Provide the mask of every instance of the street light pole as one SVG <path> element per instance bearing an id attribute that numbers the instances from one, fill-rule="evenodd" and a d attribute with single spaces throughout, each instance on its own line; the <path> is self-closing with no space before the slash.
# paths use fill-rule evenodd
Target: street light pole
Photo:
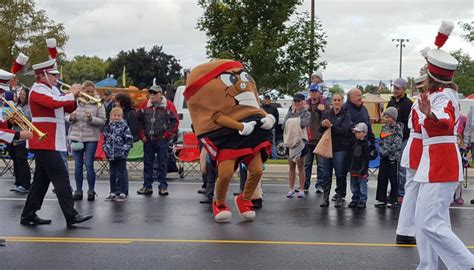
<path id="1" fill-rule="evenodd" d="M 311 84 L 311 76 L 314 71 L 314 48 L 315 46 L 314 41 L 315 43 L 314 37 L 315 33 L 314 35 L 315 10 L 315 0 L 311 0 L 311 10 L 310 29 L 310 40 L 309 63 L 309 80 Z"/>
<path id="2" fill-rule="evenodd" d="M 398 38 L 400 39 L 392 39 L 392 42 L 397 42 L 396 47 L 398 47 L 400 48 L 399 71 L 399 78 L 403 77 L 402 76 L 402 48 L 407 46 L 403 43 L 405 42 L 409 42 L 409 39 L 405 39 L 401 38 L 402 39 Z"/>

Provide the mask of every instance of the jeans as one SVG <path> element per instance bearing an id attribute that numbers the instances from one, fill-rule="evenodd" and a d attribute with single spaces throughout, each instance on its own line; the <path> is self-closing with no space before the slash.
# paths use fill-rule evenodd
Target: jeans
<path id="1" fill-rule="evenodd" d="M 368 192 L 368 181 L 367 177 L 361 177 L 351 176 L 350 181 L 351 192 L 353 193 L 351 201 L 356 202 L 361 202 L 365 203 L 367 202 Z"/>
<path id="2" fill-rule="evenodd" d="M 63 161 L 65 164 L 66 170 L 69 171 L 68 160 L 68 152 L 66 151 L 60 151 Z"/>
<path id="3" fill-rule="evenodd" d="M 271 159 L 277 159 L 277 150 L 275 142 L 276 142 L 276 133 L 275 128 L 272 128 L 272 140 L 271 155 Z M 275 120 L 278 121 L 278 119 Z"/>
<path id="4" fill-rule="evenodd" d="M 404 196 L 405 192 L 406 174 L 406 168 L 402 167 L 399 162 L 399 169 L 398 167 L 399 172 L 398 179 L 398 195 L 400 196 Z M 401 152 L 402 154 L 407 144 L 407 140 L 403 142 L 402 143 L 402 147 Z"/>
<path id="5" fill-rule="evenodd" d="M 152 185 L 155 179 L 159 182 L 159 189 L 167 189 L 168 185 L 166 181 L 168 156 L 168 140 L 160 140 L 158 141 L 148 141 L 144 143 L 144 182 L 143 187 L 151 189 Z M 154 169 L 155 153 L 157 157 L 157 161 L 156 174 L 154 174 Z"/>
<path id="6" fill-rule="evenodd" d="M 334 167 L 336 178 L 336 196 L 343 198 L 346 196 L 346 189 L 347 185 L 346 181 L 347 171 L 347 165 L 346 161 L 347 157 L 347 152 L 345 151 L 333 152 L 333 158 L 321 158 L 321 163 L 323 171 L 324 187 L 326 193 L 331 190 L 332 180 L 332 172 Z"/>
<path id="7" fill-rule="evenodd" d="M 96 175 L 94 169 L 94 164 L 95 154 L 97 147 L 97 142 L 83 142 L 84 146 L 83 150 L 73 150 L 73 156 L 75 163 L 75 171 L 76 191 L 82 191 L 83 181 L 83 173 L 84 159 L 87 173 L 87 177 L 88 187 L 90 191 L 94 191 L 95 185 Z"/>
<path id="8" fill-rule="evenodd" d="M 323 167 L 321 159 L 323 159 L 312 152 L 316 149 L 316 145 L 307 144 L 306 146 L 308 151 L 305 161 L 305 175 L 306 179 L 305 180 L 304 189 L 308 189 L 311 185 L 311 178 L 313 163 L 314 160 L 316 160 L 317 166 L 317 181 L 315 185 L 316 189 L 318 187 L 322 187 L 324 182 L 323 177 Z"/>
<path id="9" fill-rule="evenodd" d="M 129 174 L 128 173 L 126 165 L 126 159 L 121 159 L 117 160 L 111 160 L 109 161 L 110 173 L 110 193 L 120 194 L 121 193 L 127 194 L 128 190 L 128 177 L 125 177 Z"/>
<path id="10" fill-rule="evenodd" d="M 206 189 L 206 196 L 211 199 L 213 199 L 215 186 L 217 175 L 216 165 L 216 161 L 212 160 L 208 155 L 206 158 L 206 174 L 207 178 Z"/>

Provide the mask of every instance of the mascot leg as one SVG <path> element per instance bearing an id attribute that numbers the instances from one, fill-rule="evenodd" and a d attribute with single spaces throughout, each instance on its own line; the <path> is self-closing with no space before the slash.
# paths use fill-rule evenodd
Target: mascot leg
<path id="1" fill-rule="evenodd" d="M 226 204 L 226 195 L 228 190 L 229 184 L 232 179 L 234 171 L 236 160 L 226 160 L 218 163 L 218 175 L 216 183 L 216 187 L 215 192 L 216 198 L 212 205 L 214 217 L 216 222 L 228 222 L 232 219 L 232 214 L 230 210 Z"/>
<path id="2" fill-rule="evenodd" d="M 251 199 L 260 181 L 263 172 L 262 169 L 262 164 L 261 155 L 259 151 L 253 158 L 248 165 L 248 178 L 245 184 L 244 188 L 243 193 L 236 197 L 235 198 L 235 204 L 240 216 L 245 220 L 251 220 L 255 219 L 255 212 L 252 204 Z"/>

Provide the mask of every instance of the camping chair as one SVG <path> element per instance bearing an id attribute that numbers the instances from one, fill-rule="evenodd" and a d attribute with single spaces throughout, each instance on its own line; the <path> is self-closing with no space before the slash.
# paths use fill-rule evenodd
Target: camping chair
<path id="1" fill-rule="evenodd" d="M 378 170 L 380 166 L 380 162 L 379 147 L 380 139 L 376 137 L 376 141 L 375 145 L 377 150 L 377 155 L 376 159 L 372 160 L 369 161 L 368 170 L 369 176 L 371 176 L 375 177 Z"/>
<path id="2" fill-rule="evenodd" d="M 109 173 L 108 161 L 105 153 L 103 150 L 104 138 L 103 133 L 101 133 L 100 138 L 98 142 L 94 160 L 98 162 L 99 166 L 96 170 L 96 177 L 100 177 L 105 171 Z"/>
<path id="3" fill-rule="evenodd" d="M 139 170 L 139 165 L 143 162 L 144 154 L 144 150 L 143 148 L 144 146 L 142 141 L 138 141 L 134 143 L 132 148 L 129 152 L 127 159 L 127 163 L 129 166 L 129 170 Z"/>
<path id="4" fill-rule="evenodd" d="M 198 139 L 194 133 L 183 133 L 183 145 L 181 149 L 177 151 L 178 165 L 181 179 L 193 172 L 200 175 L 200 162 L 199 164 L 200 156 L 200 152 L 198 146 Z M 185 169 L 185 164 L 188 163 L 187 169 Z"/>
<path id="5" fill-rule="evenodd" d="M 8 154 L 7 147 L 5 144 L 0 144 L 0 159 L 3 164 L 4 165 L 2 169 L 0 169 L 0 176 L 2 176 L 6 173 L 9 172 L 13 175 L 14 175 L 13 160 L 12 160 L 10 155 Z"/>

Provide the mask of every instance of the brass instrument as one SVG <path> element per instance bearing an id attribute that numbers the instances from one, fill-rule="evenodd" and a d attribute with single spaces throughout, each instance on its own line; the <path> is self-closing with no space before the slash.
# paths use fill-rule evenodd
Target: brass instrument
<path id="1" fill-rule="evenodd" d="M 79 92 L 80 100 L 87 104 L 96 104 L 96 105 L 99 109 L 102 105 L 101 100 L 92 96 L 88 94 L 83 92 Z M 60 90 L 61 92 L 66 93 L 71 93 L 67 90 L 71 88 L 71 86 L 63 82 L 58 80 L 57 83 L 59 83 L 61 85 Z"/>
<path id="2" fill-rule="evenodd" d="M 34 126 L 30 120 L 20 111 L 16 108 L 13 102 L 7 100 L 3 97 L 2 96 L 2 101 L 9 106 L 11 110 L 4 110 L 7 117 L 9 121 L 18 126 L 24 131 L 31 131 L 31 130 L 36 133 L 39 137 L 40 141 L 44 140 L 47 136 L 47 134 L 42 132 L 38 128 Z"/>

